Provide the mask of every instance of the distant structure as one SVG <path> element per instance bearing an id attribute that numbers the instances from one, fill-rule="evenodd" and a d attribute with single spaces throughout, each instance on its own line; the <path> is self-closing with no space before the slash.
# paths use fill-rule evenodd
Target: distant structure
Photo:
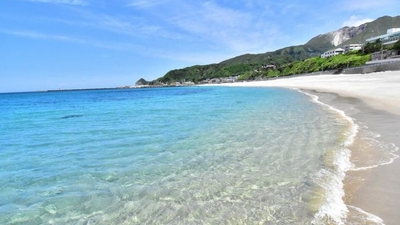
<path id="1" fill-rule="evenodd" d="M 375 52 L 371 54 L 371 60 L 365 64 L 375 64 L 392 62 L 396 62 L 400 61 L 400 52 L 397 50 L 391 50 L 383 49 L 383 48 L 379 51 Z M 384 45 L 391 45 L 395 43 L 400 40 L 400 28 L 390 28 L 392 29 L 388 29 L 386 34 L 374 37 L 372 37 L 366 40 L 367 43 L 375 43 L 379 41 Z"/>
<path id="2" fill-rule="evenodd" d="M 376 52 L 375 52 L 371 54 L 371 61 L 367 62 L 367 64 L 383 62 L 395 61 L 399 61 L 400 59 L 400 57 L 397 50 L 384 50 Z"/>
<path id="3" fill-rule="evenodd" d="M 352 51 L 355 51 L 362 50 L 363 46 L 363 44 L 351 44 L 343 46 L 344 52 L 345 53 Z"/>
<path id="4" fill-rule="evenodd" d="M 264 70 L 271 70 L 269 69 L 275 70 L 276 68 L 276 66 L 271 64 L 269 65 L 262 65 L 261 69 Z"/>
<path id="5" fill-rule="evenodd" d="M 400 28 L 390 28 L 392 29 L 388 29 L 386 34 L 374 37 L 372 37 L 366 40 L 367 43 L 374 43 L 378 40 L 380 40 L 381 41 L 383 45 L 388 45 L 393 44 L 399 40 L 400 40 Z"/>
<path id="6" fill-rule="evenodd" d="M 342 54 L 344 53 L 344 49 L 340 48 L 338 48 L 336 49 L 327 51 L 322 54 L 321 53 L 321 58 L 327 58 L 337 55 Z"/>

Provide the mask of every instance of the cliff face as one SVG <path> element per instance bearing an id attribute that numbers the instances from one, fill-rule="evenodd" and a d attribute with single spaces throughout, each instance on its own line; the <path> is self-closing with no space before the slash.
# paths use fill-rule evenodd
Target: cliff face
<path id="1" fill-rule="evenodd" d="M 318 46 L 324 49 L 341 45 L 351 40 L 355 37 L 363 33 L 366 28 L 368 27 L 368 23 L 361 25 L 357 27 L 344 27 L 335 31 L 329 32 L 325 34 L 319 35 L 311 39 L 306 45 L 314 46 Z"/>
<path id="2" fill-rule="evenodd" d="M 344 27 L 335 31 L 324 34 L 319 35 L 311 39 L 306 45 L 317 47 L 322 50 L 327 50 L 338 46 L 342 46 L 348 44 L 353 44 L 357 43 L 361 44 L 365 43 L 365 40 L 371 37 L 386 34 L 387 29 L 400 27 L 400 16 L 393 17 L 386 16 L 378 18 L 374 21 L 367 23 L 361 25 L 357 27 Z"/>
<path id="3" fill-rule="evenodd" d="M 297 46 L 291 46 L 271 52 L 256 54 L 244 54 L 218 63 L 201 66 L 194 66 L 181 69 L 173 70 L 157 80 L 164 82 L 185 80 L 192 81 L 202 80 L 207 78 L 224 77 L 241 73 L 245 70 L 255 70 L 261 65 L 265 65 L 272 64 L 278 67 L 294 61 L 302 60 L 319 55 L 328 50 L 350 44 L 364 44 L 366 39 L 376 36 L 385 34 L 388 28 L 400 28 L 400 16 L 393 17 L 387 16 L 383 16 L 371 22 L 355 27 L 344 27 L 335 31 L 319 35 L 309 40 L 306 44 Z"/>
<path id="4" fill-rule="evenodd" d="M 337 46 L 338 46 L 347 41 L 350 40 L 356 36 L 361 33 L 367 28 L 368 24 L 367 23 L 356 27 L 344 27 L 336 31 L 330 32 L 324 35 L 328 36 L 326 37 L 332 45 Z"/>

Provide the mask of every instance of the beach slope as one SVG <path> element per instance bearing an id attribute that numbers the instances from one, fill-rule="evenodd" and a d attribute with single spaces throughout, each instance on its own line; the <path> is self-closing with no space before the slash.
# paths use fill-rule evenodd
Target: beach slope
<path id="1" fill-rule="evenodd" d="M 392 149 L 400 146 L 400 71 L 390 71 L 385 72 L 366 74 L 336 75 L 318 75 L 294 76 L 265 81 L 222 84 L 226 86 L 257 87 L 273 87 L 294 88 L 302 90 L 318 96 L 321 101 L 343 111 L 349 116 L 353 118 L 355 122 L 375 134 L 378 142 L 394 144 Z M 346 196 L 346 204 L 351 208 L 353 207 L 375 215 L 381 218 L 385 224 L 389 225 L 400 224 L 400 215 L 397 210 L 400 209 L 400 177 L 397 172 L 400 171 L 400 160 L 396 160 L 398 152 L 393 152 L 391 158 L 367 169 L 363 169 L 355 171 L 349 171 L 345 180 Z M 354 157 L 357 157 L 357 161 L 367 160 L 367 154 L 365 149 L 360 147 L 354 146 Z M 356 141 L 353 145 L 358 145 Z M 374 149 L 368 151 L 374 152 Z M 377 158 L 381 156 L 376 155 Z"/>

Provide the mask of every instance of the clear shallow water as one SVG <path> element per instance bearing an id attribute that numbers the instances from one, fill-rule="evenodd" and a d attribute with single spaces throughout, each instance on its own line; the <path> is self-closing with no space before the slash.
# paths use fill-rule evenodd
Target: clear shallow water
<path id="1" fill-rule="evenodd" d="M 335 111 L 316 103 L 308 96 L 292 90 L 263 88 L 189 87 L 183 88 L 85 91 L 6 94 L 0 94 L 1 123 L 0 128 L 0 224 L 260 224 L 314 224 L 340 223 L 343 215 L 340 159 L 346 159 L 345 143 L 352 128 L 350 123 Z"/>

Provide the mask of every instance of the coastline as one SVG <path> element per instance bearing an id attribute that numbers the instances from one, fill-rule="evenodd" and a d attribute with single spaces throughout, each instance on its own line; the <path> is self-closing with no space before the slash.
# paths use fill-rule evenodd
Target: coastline
<path id="1" fill-rule="evenodd" d="M 400 207 L 400 179 L 397 174 L 400 169 L 400 161 L 396 160 L 398 153 L 394 153 L 400 145 L 400 70 L 367 74 L 333 75 L 299 76 L 266 81 L 220 84 L 224 86 L 260 87 L 273 87 L 296 88 L 319 97 L 319 101 L 343 111 L 359 125 L 361 129 L 350 149 L 352 153 L 351 160 L 354 164 L 359 164 L 359 169 L 350 170 L 346 172 L 346 177 L 344 181 L 345 195 L 344 200 L 349 209 L 349 217 L 358 217 L 361 209 L 364 217 L 375 220 L 380 225 L 379 218 L 387 225 L 396 224 L 400 222 L 398 211 Z M 369 135 L 374 135 L 373 139 L 386 148 L 380 152 L 373 147 L 368 147 Z M 371 158 L 382 161 L 376 164 L 368 164 Z M 382 155 L 387 153 L 387 157 Z"/>

